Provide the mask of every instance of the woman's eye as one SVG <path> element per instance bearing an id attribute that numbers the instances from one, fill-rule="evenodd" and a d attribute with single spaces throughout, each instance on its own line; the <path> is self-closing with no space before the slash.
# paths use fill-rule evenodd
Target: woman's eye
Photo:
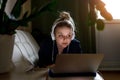
<path id="1" fill-rule="evenodd" d="M 61 39 L 71 39 L 72 35 L 65 35 L 67 36 L 61 35 L 56 36 Z"/>
<path id="2" fill-rule="evenodd" d="M 66 37 L 70 38 L 73 36 L 69 35 Z"/>
<path id="3" fill-rule="evenodd" d="M 64 37 L 62 35 L 58 35 L 59 39 L 60 38 Z"/>
<path id="4" fill-rule="evenodd" d="M 68 35 L 68 37 L 71 37 L 71 35 Z"/>

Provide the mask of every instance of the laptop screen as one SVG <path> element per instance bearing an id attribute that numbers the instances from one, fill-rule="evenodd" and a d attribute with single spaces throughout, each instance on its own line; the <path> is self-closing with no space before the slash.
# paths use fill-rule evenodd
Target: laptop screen
<path id="1" fill-rule="evenodd" d="M 55 65 L 55 67 L 51 70 L 55 73 L 67 73 L 82 72 L 96 72 L 104 56 L 103 54 L 89 54 L 91 53 L 87 54 L 80 54 L 76 53 L 78 54 L 65 54 L 57 55 Z"/>

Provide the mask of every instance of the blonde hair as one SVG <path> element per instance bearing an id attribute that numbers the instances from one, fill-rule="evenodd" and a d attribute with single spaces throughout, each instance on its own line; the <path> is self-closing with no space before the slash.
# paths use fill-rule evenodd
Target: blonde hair
<path id="1" fill-rule="evenodd" d="M 73 35 L 72 39 L 74 39 L 75 35 L 75 25 L 73 20 L 71 16 L 70 17 L 70 13 L 63 11 L 64 12 L 60 12 L 59 18 L 55 20 L 55 22 L 53 24 L 51 34 L 52 40 L 55 40 L 54 32 L 57 25 L 63 23 L 63 22 L 69 24 L 73 31 Z"/>

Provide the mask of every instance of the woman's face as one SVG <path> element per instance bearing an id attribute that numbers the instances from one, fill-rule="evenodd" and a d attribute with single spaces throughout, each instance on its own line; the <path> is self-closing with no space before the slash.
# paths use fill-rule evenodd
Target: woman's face
<path id="1" fill-rule="evenodd" d="M 59 46 L 60 48 L 64 48 L 67 47 L 70 43 L 72 39 L 73 33 L 72 35 L 73 32 L 71 28 L 64 26 L 62 27 L 57 27 L 55 30 L 55 39 L 58 47 Z"/>

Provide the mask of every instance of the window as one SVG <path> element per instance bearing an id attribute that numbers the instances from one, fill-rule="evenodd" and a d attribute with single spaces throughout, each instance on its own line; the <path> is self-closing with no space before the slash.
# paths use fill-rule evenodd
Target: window
<path id="1" fill-rule="evenodd" d="M 107 11 L 111 13 L 113 17 L 113 19 L 120 19 L 120 8 L 119 10 L 120 6 L 120 0 L 102 0 L 106 5 L 105 6 L 107 10 Z M 98 12 L 99 17 L 98 15 L 98 18 L 102 18 Z"/>

